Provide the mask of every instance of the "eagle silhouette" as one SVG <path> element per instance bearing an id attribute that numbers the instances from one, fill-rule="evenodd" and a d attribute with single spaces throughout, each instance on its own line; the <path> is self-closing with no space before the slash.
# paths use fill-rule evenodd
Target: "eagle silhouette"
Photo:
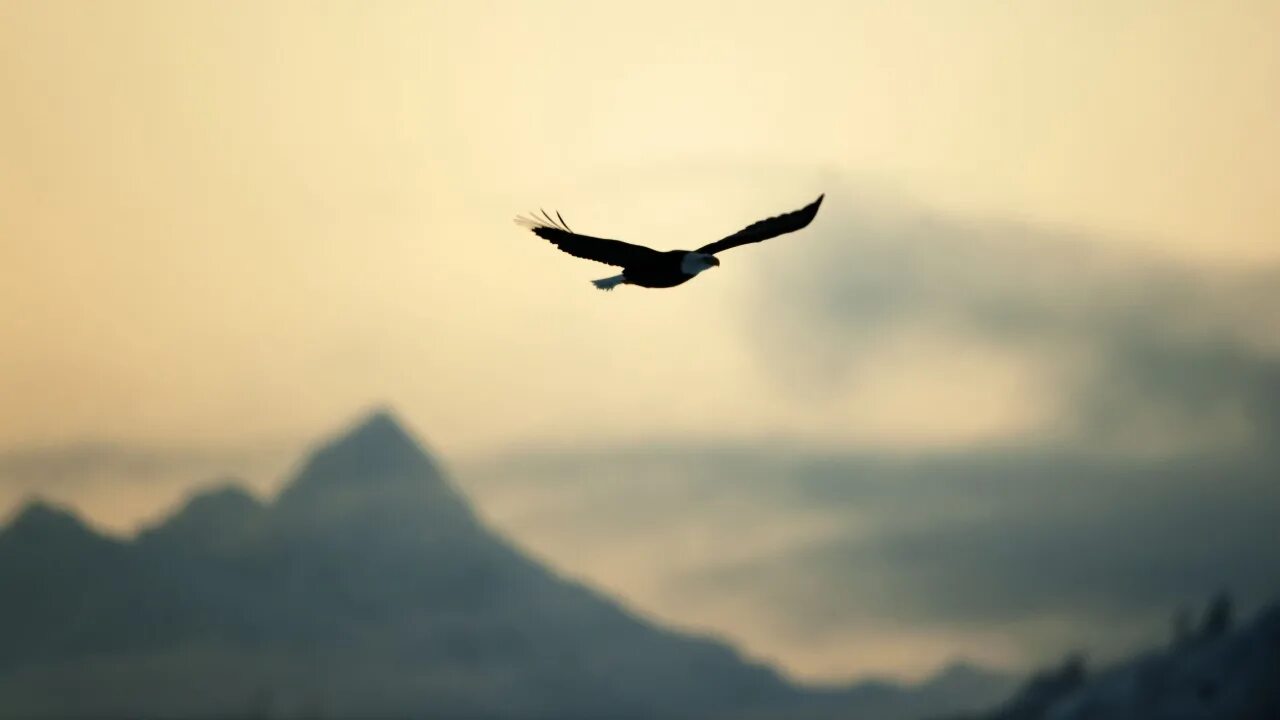
<path id="1" fill-rule="evenodd" d="M 662 251 L 617 240 L 595 237 L 574 233 L 557 211 L 554 218 L 543 210 L 540 217 L 516 217 L 516 223 L 529 229 L 570 255 L 623 268 L 621 274 L 592 281 L 597 288 L 607 291 L 624 284 L 650 288 L 669 288 L 683 284 L 704 270 L 721 265 L 716 254 L 735 247 L 759 242 L 804 228 L 814 219 L 825 195 L 820 195 L 816 200 L 803 208 L 758 221 L 724 238 L 705 245 L 693 251 L 683 250 Z"/>

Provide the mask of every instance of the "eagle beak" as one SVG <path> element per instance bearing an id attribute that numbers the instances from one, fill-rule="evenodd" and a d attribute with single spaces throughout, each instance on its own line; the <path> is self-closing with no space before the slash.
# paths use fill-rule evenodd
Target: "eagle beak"
<path id="1" fill-rule="evenodd" d="M 715 257 L 713 256 L 709 258 L 711 265 L 716 267 L 720 266 L 720 261 Z"/>

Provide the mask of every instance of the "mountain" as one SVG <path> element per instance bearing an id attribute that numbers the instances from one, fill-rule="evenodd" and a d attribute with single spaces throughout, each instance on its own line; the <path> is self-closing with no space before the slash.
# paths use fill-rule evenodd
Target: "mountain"
<path id="1" fill-rule="evenodd" d="M 127 547 L 96 534 L 67 510 L 41 502 L 32 502 L 0 534 L 0 639 L 0 675 L 33 661 L 54 659 L 94 641 L 95 630 L 84 623 L 95 613 L 95 604 L 115 602 L 110 589 L 115 581 L 126 574 Z M 89 588 L 102 588 L 101 592 L 89 593 Z M 0 709 L 7 703 L 0 693 Z"/>
<path id="2" fill-rule="evenodd" d="M 38 502 L 26 508 L 0 536 L 0 717 L 171 718 L 322 715 L 326 717 L 603 718 L 835 717 L 872 710 L 886 720 L 995 700 L 1000 679 L 961 668 L 917 689 L 878 683 L 824 691 L 794 686 L 765 665 L 749 661 L 721 641 L 675 632 L 643 621 L 609 598 L 548 571 L 483 524 L 423 448 L 389 413 L 379 411 L 315 451 L 272 503 L 262 503 L 229 481 L 196 496 L 174 515 L 127 542 L 101 537 L 66 511 Z"/>
<path id="3" fill-rule="evenodd" d="M 949 665 L 921 683 L 910 685 L 890 681 L 866 680 L 848 687 L 822 690 L 810 689 L 805 700 L 779 716 L 776 708 L 766 708 L 758 712 L 743 712 L 739 718 L 771 718 L 784 717 L 790 720 L 809 720 L 817 718 L 859 718 L 863 720 L 921 720 L 945 711 L 951 713 L 976 710 L 988 707 L 1006 698 L 1015 688 L 1015 681 L 1008 675 L 987 670 L 961 660 Z"/>
<path id="4" fill-rule="evenodd" d="M 1037 674 L 1009 700 L 992 712 L 952 720 L 1273 720 L 1280 717 L 1280 603 L 1263 610 L 1251 624 L 1231 632 L 1229 606 L 1221 596 L 1207 611 L 1199 633 L 1178 638 L 1173 646 L 1112 665 L 1091 676 L 1080 657 L 1069 657 L 1061 666 Z"/>
<path id="5" fill-rule="evenodd" d="M 141 537 L 142 544 L 159 547 L 170 546 L 210 549 L 234 543 L 234 538 L 240 537 L 251 527 L 261 521 L 266 509 L 259 501 L 232 481 L 228 480 L 191 497 L 184 507 L 161 525 L 144 530 Z"/>

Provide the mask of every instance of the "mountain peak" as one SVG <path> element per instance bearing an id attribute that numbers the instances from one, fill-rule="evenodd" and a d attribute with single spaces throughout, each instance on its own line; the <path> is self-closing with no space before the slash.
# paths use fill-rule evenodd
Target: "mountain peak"
<path id="1" fill-rule="evenodd" d="M 206 512 L 224 508 L 246 509 L 260 506 L 259 502 L 249 492 L 244 489 L 242 482 L 234 478 L 224 478 L 191 495 L 184 510 L 185 512 L 196 511 Z"/>
<path id="2" fill-rule="evenodd" d="M 288 505 L 302 498 L 334 493 L 349 494 L 363 494 L 393 488 L 439 489 L 445 486 L 446 482 L 436 465 L 418 440 L 410 434 L 388 409 L 376 409 L 313 452 L 296 477 L 281 496 L 282 504 Z"/>
<path id="3" fill-rule="evenodd" d="M 49 542 L 61 539 L 75 539 L 96 537 L 95 533 L 71 510 L 42 499 L 37 498 L 29 501 L 12 519 L 8 525 L 0 529 L 0 538 L 23 539 L 40 542 Z"/>
<path id="4" fill-rule="evenodd" d="M 158 525 L 144 532 L 144 538 L 162 538 L 169 542 L 179 538 L 208 540 L 221 538 L 242 528 L 263 510 L 262 504 L 233 480 L 228 478 L 190 496 L 179 511 Z"/>
<path id="5" fill-rule="evenodd" d="M 408 444 L 421 453 L 421 448 L 418 442 L 414 440 L 390 408 L 377 408 L 366 415 L 340 436 L 340 441 L 348 443 L 363 442 Z"/>
<path id="6" fill-rule="evenodd" d="M 40 498 L 35 498 L 30 500 L 15 514 L 8 527 L 14 529 L 21 527 L 82 527 L 83 525 L 72 511 Z"/>

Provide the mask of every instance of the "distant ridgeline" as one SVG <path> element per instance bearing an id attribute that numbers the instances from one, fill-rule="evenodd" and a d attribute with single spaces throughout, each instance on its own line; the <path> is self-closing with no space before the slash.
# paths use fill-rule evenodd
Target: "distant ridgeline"
<path id="1" fill-rule="evenodd" d="M 949 720 L 1275 720 L 1280 718 L 1280 604 L 1269 607 L 1247 626 L 1232 633 L 1232 612 L 1229 597 L 1221 594 L 1210 603 L 1197 629 L 1193 629 L 1188 612 L 1175 616 L 1173 641 L 1168 649 L 1150 652 L 1091 674 L 1080 656 L 1069 657 L 1057 668 L 1038 673 L 1005 703 L 988 713 L 953 717 Z"/>
<path id="2" fill-rule="evenodd" d="M 520 719 L 747 718 L 903 720 L 992 705 L 1011 689 L 1007 678 L 960 665 L 917 687 L 870 682 L 830 691 L 795 686 L 767 666 L 747 661 L 723 642 L 671 631 L 641 620 L 597 592 L 553 574 L 484 526 L 416 441 L 388 414 L 380 411 L 314 453 L 274 503 L 264 505 L 237 487 L 225 486 L 196 496 L 178 513 L 127 543 L 97 535 L 71 514 L 42 503 L 29 504 L 0 534 L 0 718 L 414 717 Z"/>

